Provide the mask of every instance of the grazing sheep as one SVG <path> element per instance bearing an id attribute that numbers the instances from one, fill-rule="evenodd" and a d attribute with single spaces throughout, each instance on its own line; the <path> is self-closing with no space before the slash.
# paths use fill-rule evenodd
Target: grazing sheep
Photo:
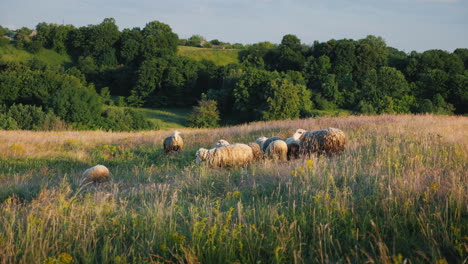
<path id="1" fill-rule="evenodd" d="M 282 140 L 275 140 L 269 144 L 265 152 L 265 156 L 266 156 L 275 160 L 285 160 L 287 159 L 287 155 L 288 149 L 286 142 Z"/>
<path id="2" fill-rule="evenodd" d="M 82 175 L 83 179 L 83 182 L 95 182 L 99 183 L 106 182 L 110 180 L 110 173 L 107 167 L 106 167 L 102 165 L 96 165 L 84 171 Z"/>
<path id="3" fill-rule="evenodd" d="M 301 154 L 307 154 L 309 155 L 313 153 L 324 154 L 331 154 L 339 152 L 344 150 L 345 140 L 345 135 L 343 131 L 339 129 L 333 128 L 328 128 L 326 129 L 310 131 L 305 132 L 300 138 L 300 150 Z"/>
<path id="4" fill-rule="evenodd" d="M 182 138 L 180 136 L 180 132 L 176 130 L 173 135 L 166 138 L 165 139 L 163 143 L 165 153 L 169 153 L 181 151 L 183 148 L 184 143 L 183 142 Z"/>
<path id="5" fill-rule="evenodd" d="M 262 152 L 259 144 L 255 142 L 252 142 L 247 144 L 252 150 L 253 154 L 253 159 L 255 160 L 259 160 L 263 158 L 263 152 Z"/>
<path id="6" fill-rule="evenodd" d="M 265 153 L 267 148 L 269 145 L 271 143 L 276 140 L 282 140 L 282 138 L 277 136 L 274 136 L 269 138 L 263 143 L 262 148 L 263 153 Z"/>
<path id="7" fill-rule="evenodd" d="M 217 148 L 230 145 L 231 144 L 227 141 L 223 139 L 221 139 L 217 141 L 214 147 Z"/>
<path id="8" fill-rule="evenodd" d="M 217 148 L 209 149 L 200 148 L 196 153 L 196 163 L 199 164 L 204 161 L 211 167 L 237 166 L 241 166 L 250 163 L 253 159 L 253 155 L 252 148 L 245 144 L 234 144 L 226 146 Z"/>
<path id="9" fill-rule="evenodd" d="M 293 139 L 293 138 L 289 138 L 284 142 L 286 142 L 288 150 L 287 152 L 287 156 L 288 160 L 294 159 L 298 159 L 299 157 L 300 142 Z"/>
<path id="10" fill-rule="evenodd" d="M 307 131 L 303 129 L 297 129 L 293 137 L 288 138 L 285 142 L 286 142 L 288 149 L 287 156 L 288 160 L 294 159 L 298 159 L 299 158 L 300 142 L 300 137 L 303 136 L 301 135 Z"/>
<path id="11" fill-rule="evenodd" d="M 263 136 L 264 137 L 260 137 L 256 139 L 256 143 L 259 145 L 261 150 L 263 149 L 263 146 L 264 142 L 269 138 L 267 138 Z M 262 152 L 263 154 L 263 151 Z"/>

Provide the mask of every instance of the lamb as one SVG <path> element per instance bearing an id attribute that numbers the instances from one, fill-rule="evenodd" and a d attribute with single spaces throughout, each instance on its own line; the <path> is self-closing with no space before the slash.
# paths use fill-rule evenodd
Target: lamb
<path id="1" fill-rule="evenodd" d="M 163 143 L 165 153 L 169 153 L 181 151 L 183 148 L 184 143 L 180 135 L 180 132 L 176 130 L 173 135 L 166 138 L 165 139 Z"/>
<path id="2" fill-rule="evenodd" d="M 230 145 L 231 144 L 227 141 L 223 139 L 221 139 L 217 141 L 214 147 L 217 148 Z"/>
<path id="3" fill-rule="evenodd" d="M 300 153 L 309 155 L 313 153 L 324 154 L 329 154 L 337 153 L 344 150 L 345 142 L 345 135 L 343 131 L 339 129 L 335 128 L 327 128 L 327 129 L 308 131 L 304 133 L 300 136 Z"/>
<path id="4" fill-rule="evenodd" d="M 82 175 L 83 178 L 83 182 L 94 182 L 99 183 L 106 182 L 110 180 L 110 173 L 108 169 L 108 168 L 103 165 L 96 165 L 84 171 Z"/>
<path id="5" fill-rule="evenodd" d="M 196 153 L 196 163 L 199 164 L 204 161 L 211 167 L 216 167 L 241 166 L 245 165 L 249 163 L 253 160 L 253 153 L 252 148 L 245 144 L 233 144 L 227 146 L 216 148 L 210 149 L 200 148 Z"/>
<path id="6" fill-rule="evenodd" d="M 272 142 L 271 142 L 266 149 L 264 155 L 271 158 L 275 160 L 285 160 L 287 159 L 287 155 L 288 149 L 286 142 L 282 140 L 276 140 Z"/>
<path id="7" fill-rule="evenodd" d="M 247 143 L 247 145 L 252 149 L 253 155 L 253 159 L 255 160 L 259 160 L 263 158 L 263 152 L 262 152 L 259 144 L 255 142 Z"/>
<path id="8" fill-rule="evenodd" d="M 262 151 L 264 154 L 269 144 L 276 140 L 282 140 L 282 138 L 277 136 L 275 136 L 268 138 L 262 137 L 257 139 L 257 144 L 258 142 L 261 147 Z M 259 142 L 260 140 L 261 144 Z"/>

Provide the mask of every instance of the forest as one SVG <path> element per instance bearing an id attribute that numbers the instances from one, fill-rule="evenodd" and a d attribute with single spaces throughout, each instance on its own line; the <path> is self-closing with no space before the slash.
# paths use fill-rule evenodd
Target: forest
<path id="1" fill-rule="evenodd" d="M 114 18 L 106 18 L 99 24 L 79 27 L 41 22 L 33 30 L 24 27 L 14 32 L 0 26 L 0 50 L 10 45 L 33 54 L 46 49 L 71 57 L 71 62 L 55 67 L 34 58 L 24 63 L 0 58 L 0 129 L 56 130 L 66 127 L 76 129 L 100 129 L 118 131 L 158 129 L 134 108 L 194 107 L 189 119 L 190 125 L 196 127 L 213 127 L 222 124 L 234 124 L 259 120 L 272 120 L 293 119 L 316 116 L 318 110 L 346 110 L 356 114 L 406 113 L 425 113 L 466 115 L 468 106 L 468 48 L 458 48 L 451 53 L 440 49 L 406 53 L 388 45 L 383 38 L 371 35 L 359 40 L 343 39 L 322 42 L 316 41 L 311 45 L 304 44 L 297 36 L 290 34 L 284 36 L 279 44 L 263 42 L 248 45 L 224 43 L 218 40 L 206 41 L 199 34 L 187 39 L 180 39 L 170 26 L 158 21 L 148 22 L 145 27 L 119 30 Z M 238 62 L 220 66 L 208 60 L 199 61 L 176 54 L 181 45 L 238 49 Z"/>

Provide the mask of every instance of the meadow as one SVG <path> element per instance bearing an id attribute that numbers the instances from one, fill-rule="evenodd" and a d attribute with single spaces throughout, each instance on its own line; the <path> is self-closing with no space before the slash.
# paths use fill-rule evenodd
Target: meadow
<path id="1" fill-rule="evenodd" d="M 287 121 L 260 122 L 214 129 L 180 129 L 186 147 L 182 153 L 167 155 L 162 151 L 162 140 L 173 132 L 169 130 L 137 132 L 73 131 L 36 132 L 28 131 L 0 131 L 0 263 L 395 263 L 466 263 L 468 256 L 468 152 L 468 117 L 458 116 L 411 115 L 326 117 Z M 221 137 L 231 142 L 251 142 L 260 136 L 290 137 L 297 128 L 313 130 L 328 127 L 340 128 L 347 134 L 346 151 L 334 156 L 312 156 L 286 162 L 261 161 L 242 168 L 212 169 L 194 162 L 196 149 L 211 146 Z M 82 171 L 96 164 L 106 165 L 112 173 L 111 183 L 80 185 Z"/>
<path id="2" fill-rule="evenodd" d="M 215 65 L 222 66 L 227 65 L 231 63 L 239 63 L 239 50 L 233 49 L 221 49 L 207 48 L 203 48 L 184 46 L 178 46 L 178 50 L 177 54 L 180 56 L 188 57 L 197 61 L 206 60 L 213 62 Z"/>

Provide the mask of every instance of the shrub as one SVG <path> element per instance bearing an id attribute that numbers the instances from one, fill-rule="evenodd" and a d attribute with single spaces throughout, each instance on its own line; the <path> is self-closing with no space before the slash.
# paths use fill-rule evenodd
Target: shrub
<path id="1" fill-rule="evenodd" d="M 12 118 L 6 114 L 0 113 L 0 129 L 5 130 L 12 130 L 19 129 L 19 127 L 16 121 Z"/>
<path id="2" fill-rule="evenodd" d="M 198 101 L 198 106 L 194 106 L 192 112 L 188 118 L 189 126 L 194 127 L 202 128 L 203 127 L 214 127 L 218 126 L 218 121 L 220 120 L 219 113 L 217 106 L 217 102 L 213 100 L 208 100 L 205 94 L 202 94 L 202 97 L 200 101 Z"/>

